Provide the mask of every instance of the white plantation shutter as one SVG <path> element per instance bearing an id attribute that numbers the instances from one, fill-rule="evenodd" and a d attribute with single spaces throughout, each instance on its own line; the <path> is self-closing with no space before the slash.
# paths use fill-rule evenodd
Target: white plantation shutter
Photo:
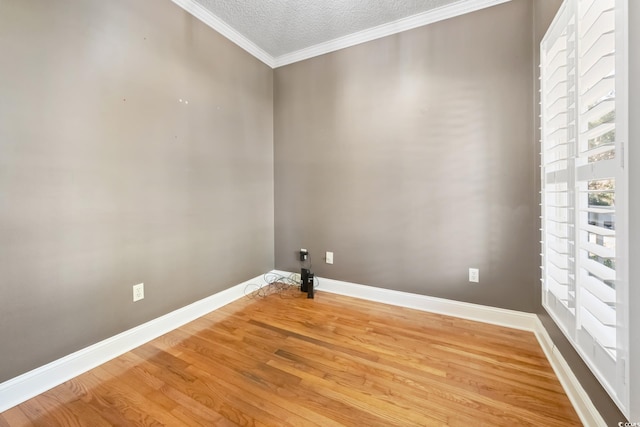
<path id="1" fill-rule="evenodd" d="M 579 323 L 596 343 L 616 359 L 616 321 L 615 292 L 616 282 L 615 259 L 616 234 L 615 189 L 616 178 L 615 139 L 615 0 L 578 0 L 577 36 L 581 42 L 578 46 L 578 101 L 579 107 L 578 150 L 576 162 L 579 218 L 578 227 L 578 278 L 590 286 L 580 286 L 580 300 Z M 600 298 L 609 294 L 610 298 Z"/>
<path id="2" fill-rule="evenodd" d="M 626 84 L 615 72 L 620 68 L 622 52 L 616 52 L 617 40 L 625 24 L 620 9 L 626 10 L 626 0 L 566 0 L 541 44 L 541 107 L 542 127 L 541 156 L 542 264 L 543 304 L 624 412 L 627 407 L 628 385 L 625 363 L 628 345 L 624 335 L 625 303 L 621 297 L 626 286 L 626 185 L 627 177 L 622 156 L 626 122 Z"/>
<path id="3" fill-rule="evenodd" d="M 575 20 L 573 4 L 565 3 L 542 43 L 541 62 L 541 96 L 542 130 L 541 158 L 543 189 L 542 195 L 543 281 L 546 292 L 544 302 L 552 306 L 557 321 L 567 330 L 575 330 L 576 306 L 575 254 L 574 245 L 574 225 L 575 213 L 572 193 L 573 151 L 575 147 L 576 84 L 575 67 L 576 60 L 575 37 Z"/>

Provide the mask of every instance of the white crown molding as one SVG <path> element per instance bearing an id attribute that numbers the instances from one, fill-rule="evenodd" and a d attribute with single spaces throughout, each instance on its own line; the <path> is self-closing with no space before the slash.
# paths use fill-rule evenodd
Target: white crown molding
<path id="1" fill-rule="evenodd" d="M 512 0 L 461 0 L 455 3 L 391 22 L 338 38 L 274 58 L 269 54 L 203 6 L 193 0 L 171 0 L 176 4 L 207 25 L 270 67 L 276 68 L 314 57 L 412 29 L 510 1 Z"/>
<path id="2" fill-rule="evenodd" d="M 275 69 L 275 61 L 274 57 L 270 55 L 250 40 L 215 15 L 210 11 L 198 3 L 193 0 L 171 0 L 176 4 L 207 25 L 240 47 L 270 67 Z"/>
<path id="3" fill-rule="evenodd" d="M 275 68 L 287 65 L 307 59 L 370 41 L 433 23 L 507 2 L 512 0 L 462 0 L 455 3 L 431 10 L 374 27 L 355 33 L 338 38 L 290 53 L 275 57 Z"/>
<path id="4" fill-rule="evenodd" d="M 114 336 L 66 356 L 14 378 L 0 384 L 0 412 L 3 412 L 19 404 L 67 381 L 118 356 L 219 308 L 244 296 L 246 287 L 252 283 L 258 286 L 266 284 L 263 275 L 252 279 L 222 291 Z"/>

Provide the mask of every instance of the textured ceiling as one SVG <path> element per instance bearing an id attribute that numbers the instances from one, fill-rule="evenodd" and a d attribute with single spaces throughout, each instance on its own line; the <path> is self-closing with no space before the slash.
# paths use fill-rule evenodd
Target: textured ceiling
<path id="1" fill-rule="evenodd" d="M 341 37 L 447 5 L 460 2 L 460 0 L 195 0 L 197 2 L 273 57 L 277 57 Z"/>

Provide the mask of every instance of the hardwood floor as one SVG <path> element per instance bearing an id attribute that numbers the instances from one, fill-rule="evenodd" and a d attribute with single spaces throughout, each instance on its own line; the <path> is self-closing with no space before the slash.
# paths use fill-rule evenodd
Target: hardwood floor
<path id="1" fill-rule="evenodd" d="M 294 289 L 262 298 L 244 298 L 165 335 L 1 414 L 0 426 L 104 426 L 108 425 L 229 426 L 241 425 L 270 426 L 394 426 L 568 426 L 582 425 L 532 333 L 355 299 L 319 291 L 313 301 Z"/>

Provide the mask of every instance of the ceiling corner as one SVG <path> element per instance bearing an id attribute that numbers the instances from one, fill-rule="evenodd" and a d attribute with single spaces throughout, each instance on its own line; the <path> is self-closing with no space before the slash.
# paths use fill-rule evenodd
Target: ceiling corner
<path id="1" fill-rule="evenodd" d="M 420 13 L 360 31 L 275 57 L 268 53 L 195 0 L 171 0 L 177 5 L 273 69 L 335 51 L 426 25 L 504 3 L 513 0 L 462 0 Z"/>
<path id="2" fill-rule="evenodd" d="M 273 69 L 276 63 L 275 58 L 266 52 L 250 40 L 226 23 L 200 4 L 193 0 L 170 0 L 174 3 L 231 41 Z"/>

